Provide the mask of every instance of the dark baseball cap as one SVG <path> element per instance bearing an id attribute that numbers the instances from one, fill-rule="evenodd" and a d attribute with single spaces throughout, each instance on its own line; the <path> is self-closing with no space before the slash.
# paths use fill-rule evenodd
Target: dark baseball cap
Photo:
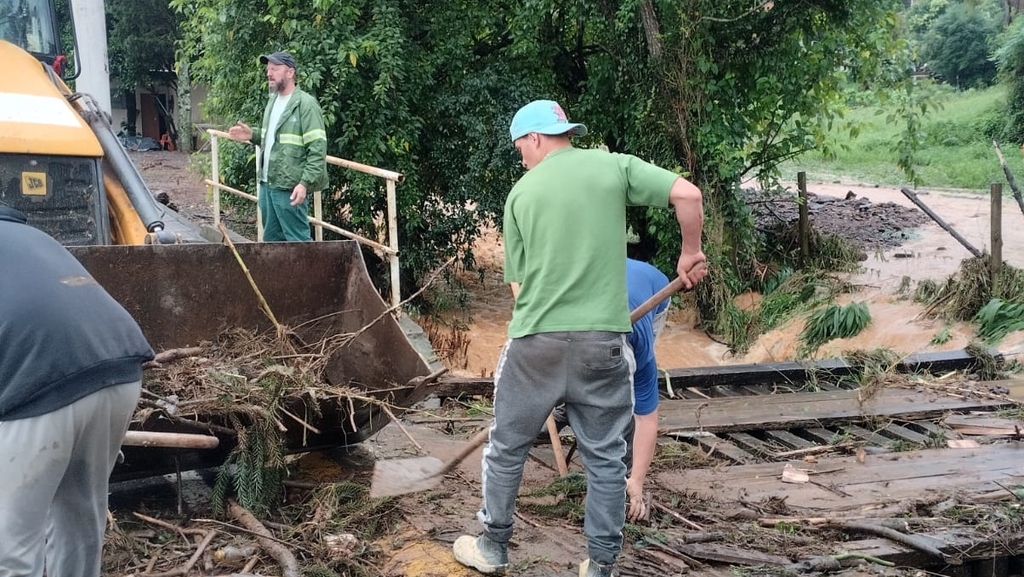
<path id="1" fill-rule="evenodd" d="M 297 65 L 295 59 L 289 52 L 279 51 L 269 54 L 260 56 L 260 63 L 263 64 L 271 63 L 281 65 L 285 65 L 293 69 L 297 69 Z"/>

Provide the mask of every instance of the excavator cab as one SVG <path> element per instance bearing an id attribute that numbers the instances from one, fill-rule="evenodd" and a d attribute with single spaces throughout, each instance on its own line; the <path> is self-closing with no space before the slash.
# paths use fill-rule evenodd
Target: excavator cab
<path id="1" fill-rule="evenodd" d="M 60 55 L 58 21 L 53 0 L 9 0 L 0 5 L 0 38 L 22 48 L 41 61 L 53 66 Z"/>

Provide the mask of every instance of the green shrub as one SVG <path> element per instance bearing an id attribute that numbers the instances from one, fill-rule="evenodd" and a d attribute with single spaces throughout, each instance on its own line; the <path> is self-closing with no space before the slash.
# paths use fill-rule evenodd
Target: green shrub
<path id="1" fill-rule="evenodd" d="M 978 311 L 974 321 L 978 324 L 978 336 L 990 344 L 998 342 L 1009 333 L 1020 330 L 1024 330 L 1024 303 L 1006 302 L 994 297 Z"/>
<path id="2" fill-rule="evenodd" d="M 800 337 L 803 344 L 801 348 L 802 356 L 813 353 L 822 345 L 834 339 L 851 337 L 860 333 L 871 322 L 871 315 L 865 303 L 855 302 L 845 306 L 831 304 L 812 313 L 806 322 Z"/>

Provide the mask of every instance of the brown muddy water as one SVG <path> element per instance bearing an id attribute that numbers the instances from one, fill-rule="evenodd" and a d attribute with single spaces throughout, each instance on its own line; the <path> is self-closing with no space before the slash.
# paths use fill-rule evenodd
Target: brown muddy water
<path id="1" fill-rule="evenodd" d="M 861 272 L 849 277 L 859 290 L 840 299 L 841 305 L 854 300 L 867 303 L 873 322 L 858 336 L 826 343 L 815 355 L 819 358 L 840 356 L 847 350 L 886 348 L 900 354 L 960 349 L 969 344 L 974 328 L 962 323 L 950 326 L 951 338 L 940 346 L 929 343 L 946 326 L 943 321 L 923 317 L 923 306 L 899 298 L 897 292 L 905 276 L 914 283 L 926 279 L 942 281 L 956 272 L 961 261 L 972 254 L 932 220 L 913 230 L 908 241 L 895 248 L 870 252 Z M 505 330 L 511 317 L 512 301 L 508 287 L 502 281 L 502 248 L 499 235 L 491 230 L 473 248 L 479 265 L 485 268 L 484 279 L 466 278 L 469 294 L 468 312 L 451 314 L 466 325 L 469 343 L 465 359 L 452 368 L 457 375 L 491 376 L 505 337 Z M 694 326 L 693 311 L 675 309 L 655 347 L 660 369 L 795 360 L 805 316 L 799 316 L 758 338 L 746 353 L 738 356 Z M 986 191 L 918 191 L 919 198 L 975 247 L 986 252 L 990 249 L 990 200 Z M 1024 268 L 1024 216 L 1011 196 L 1003 198 L 1003 261 Z M 913 203 L 896 188 L 857 185 L 812 183 L 808 189 L 817 194 L 843 198 L 849 191 L 876 204 L 890 202 L 913 208 Z M 1009 335 L 997 348 L 1006 355 L 1015 355 L 1023 351 L 1021 332 Z M 753 306 L 759 295 L 740 295 L 739 306 Z"/>

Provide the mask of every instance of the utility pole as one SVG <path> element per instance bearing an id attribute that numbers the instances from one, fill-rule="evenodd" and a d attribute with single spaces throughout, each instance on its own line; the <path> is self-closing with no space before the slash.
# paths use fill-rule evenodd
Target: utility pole
<path id="1" fill-rule="evenodd" d="M 75 91 L 91 95 L 99 107 L 109 115 L 111 111 L 111 105 L 106 23 L 106 18 L 103 0 L 70 0 L 75 35 L 78 40 L 76 48 L 76 57 L 80 74 L 75 82 Z"/>

